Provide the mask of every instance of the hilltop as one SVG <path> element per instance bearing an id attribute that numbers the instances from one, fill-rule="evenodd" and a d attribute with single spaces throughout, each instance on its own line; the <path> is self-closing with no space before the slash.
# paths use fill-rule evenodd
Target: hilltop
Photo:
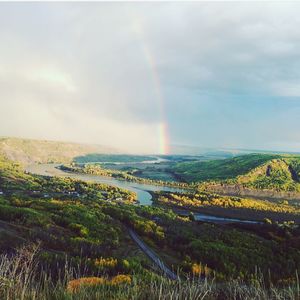
<path id="1" fill-rule="evenodd" d="M 21 162 L 25 164 L 32 163 L 63 162 L 71 162 L 74 157 L 91 153 L 115 153 L 119 152 L 115 149 L 104 146 L 98 145 L 94 145 L 66 142 L 42 140 L 26 139 L 20 138 L 6 137 L 2 137 L 0 140 L 0 154 L 6 158 L 13 161 L 17 161 Z"/>

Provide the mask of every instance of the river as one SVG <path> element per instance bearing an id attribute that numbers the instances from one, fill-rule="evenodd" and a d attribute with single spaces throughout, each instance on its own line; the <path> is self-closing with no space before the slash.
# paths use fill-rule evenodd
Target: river
<path id="1" fill-rule="evenodd" d="M 34 164 L 26 167 L 27 172 L 39 175 L 48 176 L 52 176 L 69 177 L 86 181 L 96 182 L 99 183 L 103 183 L 114 186 L 134 192 L 137 194 L 137 199 L 141 205 L 152 205 L 152 195 L 147 191 L 158 191 L 179 192 L 183 193 L 185 191 L 182 189 L 163 186 L 158 186 L 154 185 L 144 184 L 122 180 L 118 180 L 114 178 L 102 176 L 97 175 L 83 174 L 68 172 L 62 170 L 57 167 L 61 164 Z"/>
<path id="2" fill-rule="evenodd" d="M 45 176 L 53 176 L 68 177 L 91 182 L 103 183 L 114 186 L 131 191 L 136 193 L 138 202 L 142 205 L 146 205 L 147 206 L 152 205 L 152 196 L 148 191 L 163 191 L 183 193 L 187 191 L 183 189 L 163 186 L 159 186 L 126 181 L 124 180 L 118 180 L 114 178 L 96 175 L 73 173 L 64 171 L 58 168 L 61 164 L 33 164 L 26 167 L 26 171 L 33 174 Z M 216 216 L 213 216 L 201 213 L 194 213 L 195 220 L 202 221 L 217 223 L 227 223 L 231 222 L 244 223 L 257 223 L 259 222 L 246 220 L 225 218 Z M 190 214 L 186 210 L 186 215 Z"/>

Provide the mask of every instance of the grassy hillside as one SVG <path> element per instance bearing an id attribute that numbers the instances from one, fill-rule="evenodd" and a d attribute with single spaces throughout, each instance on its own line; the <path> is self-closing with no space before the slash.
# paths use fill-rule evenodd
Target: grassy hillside
<path id="1" fill-rule="evenodd" d="M 6 138 L 0 138 L 0 154 L 10 160 L 17 161 L 24 163 L 43 162 L 70 162 L 74 157 L 87 154 L 96 152 L 101 153 L 113 153 L 117 151 L 108 147 L 93 145 L 89 145 L 73 143 L 39 140 L 25 139 L 5 137 Z"/>
<path id="2" fill-rule="evenodd" d="M 33 242 L 39 242 L 41 246 L 40 259 L 44 266 L 53 272 L 58 268 L 62 267 L 66 254 L 71 263 L 80 264 L 78 257 L 83 257 L 82 263 L 87 263 L 87 259 L 91 259 L 92 264 L 87 265 L 89 272 L 97 271 L 97 266 L 92 263 L 100 257 L 109 257 L 113 256 L 127 258 L 130 263 L 131 258 L 125 254 L 133 245 L 121 222 L 111 216 L 104 210 L 118 199 L 122 199 L 123 203 L 131 202 L 134 198 L 133 193 L 103 184 L 97 184 L 78 181 L 67 178 L 44 177 L 25 174 L 20 165 L 5 160 L 0 158 L 0 253 L 12 253 L 16 247 Z M 115 265 L 115 270 L 124 271 L 121 258 Z M 136 216 L 136 220 L 142 226 L 144 221 Z"/>
<path id="3" fill-rule="evenodd" d="M 227 159 L 206 161 L 200 162 L 187 162 L 176 164 L 171 170 L 180 178 L 185 181 L 190 182 L 194 182 L 210 180 L 221 180 L 225 179 L 234 178 L 239 175 L 245 174 L 268 161 L 276 158 L 280 158 L 280 155 L 272 154 L 249 154 Z"/>
<path id="4" fill-rule="evenodd" d="M 241 184 L 248 187 L 259 189 L 269 189 L 281 191 L 291 191 L 300 192 L 300 157 L 283 157 L 281 158 L 273 159 L 256 168 L 255 168 L 248 173 L 244 175 L 238 176 L 233 182 Z"/>
<path id="5" fill-rule="evenodd" d="M 270 154 L 250 154 L 228 159 L 203 162 L 195 162 L 179 163 L 172 169 L 176 176 L 180 177 L 183 181 L 191 182 L 218 181 L 224 184 L 230 184 L 255 189 L 261 189 L 273 191 L 290 192 L 300 192 L 300 155 Z M 209 183 L 207 186 L 209 191 Z"/>

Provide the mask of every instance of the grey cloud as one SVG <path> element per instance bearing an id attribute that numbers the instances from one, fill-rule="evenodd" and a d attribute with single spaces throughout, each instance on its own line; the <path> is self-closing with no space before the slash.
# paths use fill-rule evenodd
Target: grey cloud
<path id="1" fill-rule="evenodd" d="M 218 122 L 209 121 L 203 112 L 209 106 L 208 102 L 220 103 L 225 98 L 239 96 L 243 102 L 252 97 L 269 97 L 276 96 L 297 98 L 300 94 L 298 83 L 300 79 L 300 20 L 298 16 L 300 3 L 293 2 L 259 3 L 232 2 L 216 3 L 200 2 L 128 3 L 0 3 L 0 98 L 0 108 L 18 116 L 18 106 L 36 108 L 36 113 L 22 112 L 27 121 L 24 130 L 28 136 L 38 130 L 30 122 L 37 121 L 43 124 L 42 128 L 52 136 L 62 134 L 62 138 L 114 143 L 113 138 L 119 139 L 118 130 L 124 126 L 128 128 L 129 143 L 135 146 L 134 139 L 141 134 L 139 128 L 143 128 L 143 135 L 156 136 L 161 117 L 159 100 L 155 88 L 155 80 L 160 80 L 162 95 L 167 106 L 184 110 L 187 103 L 199 103 L 203 111 L 194 111 L 190 126 L 197 127 L 199 115 L 216 128 Z M 3 126 L 3 134 L 8 135 L 18 131 L 10 129 L 14 125 L 3 115 L 4 121 L 11 126 Z M 111 129 L 103 139 L 103 125 Z M 156 149 L 157 145 L 151 146 L 144 137 L 146 148 Z M 77 138 L 69 124 L 76 123 Z M 145 49 L 152 55 L 152 62 L 147 59 Z M 172 115 L 167 117 L 177 126 Z M 14 118 L 21 123 L 21 116 Z M 122 146 L 129 147 L 124 140 Z M 44 118 L 37 117 L 38 111 Z"/>

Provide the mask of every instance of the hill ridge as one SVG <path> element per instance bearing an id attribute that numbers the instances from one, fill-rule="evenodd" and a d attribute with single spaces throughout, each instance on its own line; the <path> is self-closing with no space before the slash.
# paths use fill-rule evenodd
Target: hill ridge
<path id="1" fill-rule="evenodd" d="M 58 163 L 71 162 L 74 157 L 91 153 L 119 153 L 118 150 L 113 148 L 99 145 L 92 145 L 73 142 L 52 141 L 48 140 L 27 139 L 11 137 L 0 137 L 0 155 L 9 160 L 21 162 L 22 164 L 57 162 Z"/>

